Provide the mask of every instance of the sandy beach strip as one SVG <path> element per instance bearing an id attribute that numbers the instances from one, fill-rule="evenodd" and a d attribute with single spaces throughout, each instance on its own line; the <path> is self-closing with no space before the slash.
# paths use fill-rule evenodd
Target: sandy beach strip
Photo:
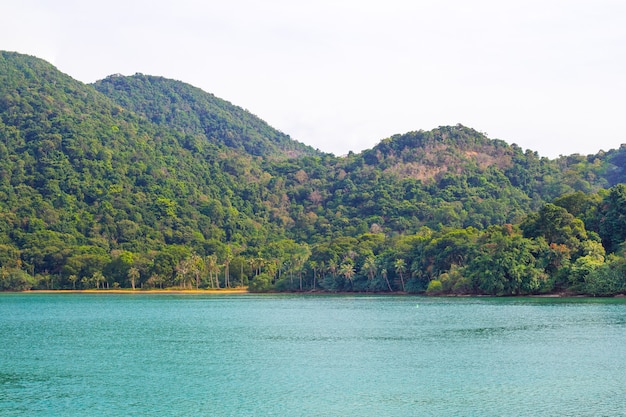
<path id="1" fill-rule="evenodd" d="M 96 289 L 74 290 L 61 289 L 57 290 L 33 290 L 23 291 L 23 293 L 76 293 L 99 294 L 247 294 L 250 292 L 245 288 L 226 288 L 224 289 L 142 289 L 138 289 L 134 290 L 130 289 Z"/>

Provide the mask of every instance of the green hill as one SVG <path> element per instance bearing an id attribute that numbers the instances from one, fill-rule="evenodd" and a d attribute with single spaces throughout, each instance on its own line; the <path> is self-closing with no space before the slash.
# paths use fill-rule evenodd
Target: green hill
<path id="1" fill-rule="evenodd" d="M 307 146 L 293 140 L 288 136 L 274 129 L 257 117 L 242 109 L 197 88 L 181 82 L 158 77 L 137 74 L 129 77 L 114 75 L 95 83 L 94 87 L 124 108 L 131 110 L 145 117 L 157 125 L 166 126 L 191 137 L 190 141 L 207 140 L 212 143 L 222 144 L 231 148 L 242 150 L 252 155 L 267 157 L 296 157 L 304 155 L 312 155 L 319 153 Z"/>
<path id="2" fill-rule="evenodd" d="M 569 291 L 605 296 L 625 291 L 626 189 L 624 185 L 624 148 L 587 156 L 571 155 L 552 160 L 460 125 L 396 135 L 363 152 L 338 158 L 298 143 L 242 109 L 182 82 L 142 75 L 109 77 L 90 86 L 77 81 L 38 58 L 0 51 L 0 289 L 123 287 L 215 287 L 249 285 L 252 290 L 396 291 L 506 295 Z"/>
<path id="3" fill-rule="evenodd" d="M 71 79 L 40 59 L 3 51 L 0 56 L 0 206 L 2 210 L 0 222 L 0 239 L 7 257 L 20 252 L 20 262 L 36 273 L 60 273 L 72 257 L 88 254 L 108 259 L 113 251 L 128 251 L 145 254 L 172 245 L 182 245 L 188 253 L 192 250 L 206 252 L 205 246 L 222 250 L 225 242 L 241 245 L 256 240 L 262 241 L 277 229 L 263 219 L 267 208 L 258 198 L 262 181 L 268 180 L 253 156 L 152 122 L 143 116 L 121 106 L 93 88 Z"/>

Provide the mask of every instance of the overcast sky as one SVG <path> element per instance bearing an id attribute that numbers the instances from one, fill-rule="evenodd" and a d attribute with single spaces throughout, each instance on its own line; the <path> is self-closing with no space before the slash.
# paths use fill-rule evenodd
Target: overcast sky
<path id="1" fill-rule="evenodd" d="M 315 148 L 340 155 L 373 147 L 382 139 L 397 133 L 459 123 L 549 157 L 579 153 L 586 154 L 619 147 L 626 139 L 623 124 L 626 114 L 626 0 L 386 0 L 382 1 L 354 0 L 120 0 L 96 1 L 74 0 L 0 0 L 0 49 L 39 56 L 76 79 L 90 83 L 114 73 L 129 75 L 139 72 L 184 81 L 251 111 L 274 127 Z"/>

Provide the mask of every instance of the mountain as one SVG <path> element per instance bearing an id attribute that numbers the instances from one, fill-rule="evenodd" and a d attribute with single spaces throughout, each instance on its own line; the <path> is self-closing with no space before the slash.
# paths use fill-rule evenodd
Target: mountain
<path id="1" fill-rule="evenodd" d="M 188 84 L 159 77 L 136 74 L 129 77 L 113 75 L 95 83 L 94 87 L 124 108 L 131 110 L 147 118 L 158 125 L 174 129 L 197 140 L 208 140 L 213 143 L 218 143 L 235 149 L 239 149 L 256 156 L 280 158 L 319 154 L 312 148 L 293 140 L 287 135 L 274 129 L 257 117 L 242 109 Z"/>
<path id="2" fill-rule="evenodd" d="M 626 259 L 621 255 L 626 239 L 626 149 L 549 159 L 460 125 L 394 135 L 368 150 L 339 158 L 300 144 L 242 109 L 187 84 L 154 76 L 111 76 L 92 85 L 83 84 L 36 57 L 0 51 L 0 288 L 189 287 L 248 285 L 254 290 L 396 291 L 506 295 L 566 291 L 605 295 L 626 291 Z"/>

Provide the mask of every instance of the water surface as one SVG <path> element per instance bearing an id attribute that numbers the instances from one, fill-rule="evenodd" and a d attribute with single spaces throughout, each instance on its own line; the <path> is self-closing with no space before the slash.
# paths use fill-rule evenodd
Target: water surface
<path id="1" fill-rule="evenodd" d="M 522 299 L 343 296 L 123 294 L 0 294 L 0 415 L 13 416 L 389 416 L 626 416 L 626 301 L 622 299 Z"/>

